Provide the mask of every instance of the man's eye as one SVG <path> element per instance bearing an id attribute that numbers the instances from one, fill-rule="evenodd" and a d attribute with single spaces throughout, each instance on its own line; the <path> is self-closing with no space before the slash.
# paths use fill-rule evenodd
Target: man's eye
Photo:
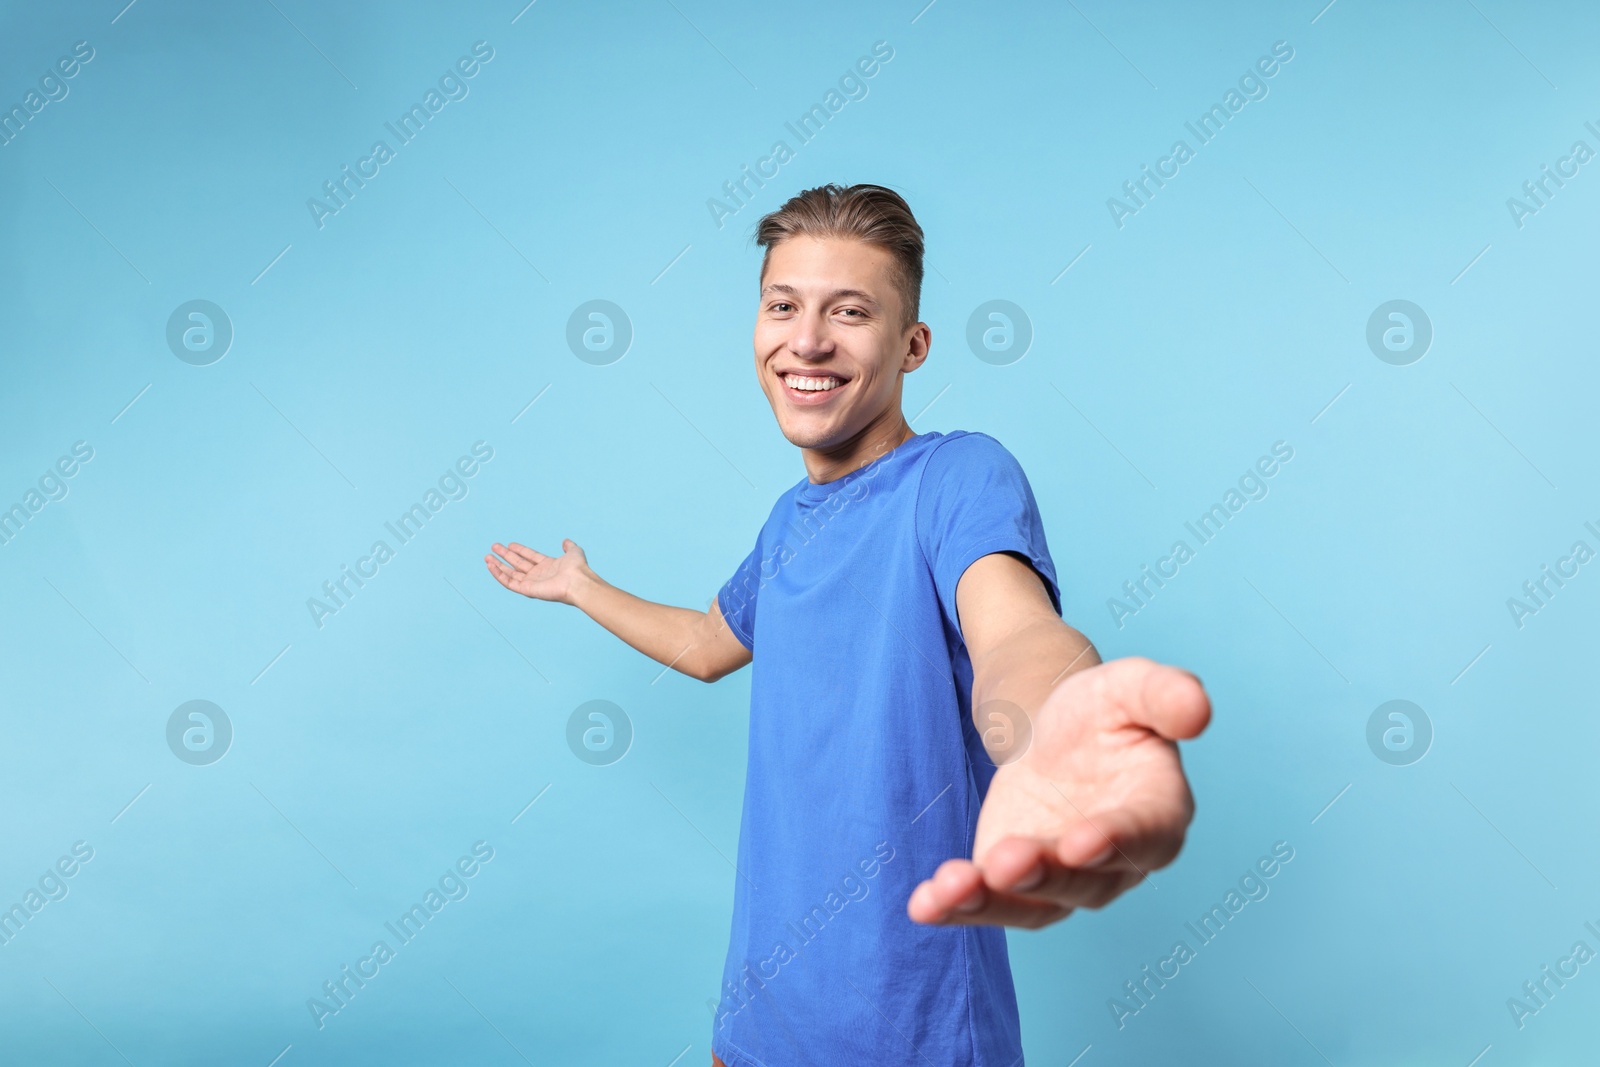
<path id="1" fill-rule="evenodd" d="M 842 309 L 843 313 L 853 315 L 859 317 L 864 314 L 860 309 L 854 308 Z"/>

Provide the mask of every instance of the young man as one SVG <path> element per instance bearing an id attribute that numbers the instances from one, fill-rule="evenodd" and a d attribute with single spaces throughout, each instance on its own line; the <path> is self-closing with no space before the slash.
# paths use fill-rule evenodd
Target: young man
<path id="1" fill-rule="evenodd" d="M 924 236 L 902 197 L 879 185 L 825 186 L 803 192 L 760 221 L 755 240 L 766 249 L 754 337 L 756 375 L 786 439 L 800 448 L 807 476 L 778 499 L 747 558 L 705 612 L 650 603 L 605 583 L 570 539 L 556 557 L 496 542 L 486 566 L 508 590 L 576 606 L 637 650 L 694 678 L 711 682 L 753 662 L 749 752 L 731 939 L 712 1035 L 713 1062 L 736 1066 L 903 1064 L 1015 1067 L 1023 1054 L 1003 926 L 1044 927 L 1080 907 L 1099 908 L 1175 857 L 1194 809 L 1174 741 L 1195 737 L 1209 721 L 1209 701 L 1195 676 L 1139 658 L 1101 664 L 1089 640 L 1061 620 L 1058 583 L 1031 488 L 1015 460 L 994 438 L 969 432 L 914 434 L 902 413 L 902 379 L 927 359 L 932 333 L 918 318 Z"/>

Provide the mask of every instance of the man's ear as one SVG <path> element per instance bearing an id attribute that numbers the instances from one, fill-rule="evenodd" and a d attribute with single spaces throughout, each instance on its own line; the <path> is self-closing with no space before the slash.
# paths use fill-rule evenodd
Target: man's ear
<path id="1" fill-rule="evenodd" d="M 908 373 L 917 369 L 926 361 L 931 345 L 931 330 L 926 323 L 918 322 L 912 329 L 909 336 L 907 351 L 902 361 L 902 372 Z"/>

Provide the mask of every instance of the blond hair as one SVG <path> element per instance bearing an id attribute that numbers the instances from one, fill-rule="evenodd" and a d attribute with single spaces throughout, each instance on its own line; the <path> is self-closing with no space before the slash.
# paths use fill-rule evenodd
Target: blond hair
<path id="1" fill-rule="evenodd" d="M 894 287 L 902 303 L 902 330 L 918 322 L 923 274 L 924 236 L 907 203 L 898 193 L 879 185 L 861 184 L 845 187 L 832 183 L 803 191 L 760 219 L 755 232 L 755 243 L 766 249 L 760 275 L 764 279 L 772 248 L 784 241 L 796 237 L 856 239 L 887 251 L 894 261 Z"/>

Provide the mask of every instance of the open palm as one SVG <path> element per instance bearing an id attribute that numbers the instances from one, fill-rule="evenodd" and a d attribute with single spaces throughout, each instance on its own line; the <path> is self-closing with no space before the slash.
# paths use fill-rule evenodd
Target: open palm
<path id="1" fill-rule="evenodd" d="M 570 604 L 575 583 L 587 565 L 585 553 L 576 543 L 568 539 L 562 541 L 563 555 L 550 557 L 513 541 L 509 546 L 496 543 L 492 545 L 492 554 L 485 556 L 485 561 L 491 574 L 507 589 L 536 599 Z"/>
<path id="2" fill-rule="evenodd" d="M 912 894 L 907 911 L 916 922 L 984 923 L 1036 927 L 1055 922 L 1077 907 L 1101 907 L 1177 856 L 1195 808 L 1174 741 L 1196 736 L 1209 721 L 1210 704 L 1198 680 L 1186 672 L 1137 657 L 1091 667 L 1067 678 L 1053 690 L 1032 720 L 1032 741 L 1025 754 L 997 769 L 979 814 L 972 859 L 950 859 Z"/>

